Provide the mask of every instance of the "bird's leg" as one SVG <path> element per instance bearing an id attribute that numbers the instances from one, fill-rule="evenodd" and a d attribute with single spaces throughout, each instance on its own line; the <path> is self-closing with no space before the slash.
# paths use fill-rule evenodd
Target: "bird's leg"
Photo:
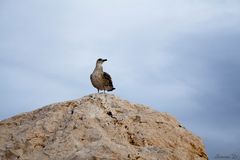
<path id="1" fill-rule="evenodd" d="M 104 93 L 105 95 L 105 91 L 104 89 Z"/>
<path id="2" fill-rule="evenodd" d="M 98 91 L 99 94 L 99 89 L 97 89 Z"/>

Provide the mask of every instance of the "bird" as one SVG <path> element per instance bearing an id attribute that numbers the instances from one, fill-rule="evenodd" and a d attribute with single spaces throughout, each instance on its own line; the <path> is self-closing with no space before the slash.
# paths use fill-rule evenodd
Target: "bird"
<path id="1" fill-rule="evenodd" d="M 94 70 L 90 76 L 90 79 L 92 84 L 98 91 L 99 94 L 99 91 L 103 90 L 105 94 L 105 91 L 113 91 L 115 89 L 113 85 L 111 76 L 107 73 L 103 71 L 103 67 L 102 64 L 106 61 L 108 60 L 106 59 L 99 58 L 96 62 L 96 66 Z"/>

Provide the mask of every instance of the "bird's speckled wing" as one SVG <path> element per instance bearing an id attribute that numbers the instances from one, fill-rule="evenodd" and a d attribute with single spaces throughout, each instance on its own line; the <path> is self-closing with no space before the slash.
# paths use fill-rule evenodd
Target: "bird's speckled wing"
<path id="1" fill-rule="evenodd" d="M 111 77 L 108 73 L 104 72 L 103 74 L 104 80 L 106 82 L 104 82 L 106 86 L 114 87 L 113 86 Z"/>

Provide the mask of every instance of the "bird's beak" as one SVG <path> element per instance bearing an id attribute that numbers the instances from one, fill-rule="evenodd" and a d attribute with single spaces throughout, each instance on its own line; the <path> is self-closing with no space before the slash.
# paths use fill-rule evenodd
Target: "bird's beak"
<path id="1" fill-rule="evenodd" d="M 103 59 L 103 62 L 107 61 L 107 59 Z"/>

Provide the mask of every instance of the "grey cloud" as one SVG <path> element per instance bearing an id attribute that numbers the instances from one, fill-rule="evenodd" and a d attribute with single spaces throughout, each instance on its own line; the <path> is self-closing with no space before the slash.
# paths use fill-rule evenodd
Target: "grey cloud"
<path id="1" fill-rule="evenodd" d="M 93 0 L 87 1 L 76 1 L 71 2 L 61 1 L 23 1 L 19 2 L 7 1 L 0 2 L 0 27 L 1 33 L 0 42 L 0 67 L 2 79 L 0 86 L 1 95 L 0 99 L 4 107 L 1 108 L 0 118 L 2 119 L 20 112 L 33 110 L 33 109 L 53 102 L 77 98 L 96 91 L 90 86 L 89 75 L 93 69 L 97 58 L 101 57 L 110 59 L 103 68 L 112 75 L 116 89 L 115 94 L 125 99 L 135 102 L 149 105 L 160 111 L 169 112 L 175 116 L 188 128 L 198 135 L 204 138 L 211 159 L 217 152 L 233 152 L 238 148 L 237 141 L 233 141 L 239 134 L 239 96 L 240 89 L 238 84 L 239 80 L 239 44 L 240 33 L 239 26 L 240 22 L 239 18 L 240 12 L 239 1 L 188 1 L 184 0 L 178 1 L 121 1 L 117 2 L 109 1 L 102 2 Z"/>

